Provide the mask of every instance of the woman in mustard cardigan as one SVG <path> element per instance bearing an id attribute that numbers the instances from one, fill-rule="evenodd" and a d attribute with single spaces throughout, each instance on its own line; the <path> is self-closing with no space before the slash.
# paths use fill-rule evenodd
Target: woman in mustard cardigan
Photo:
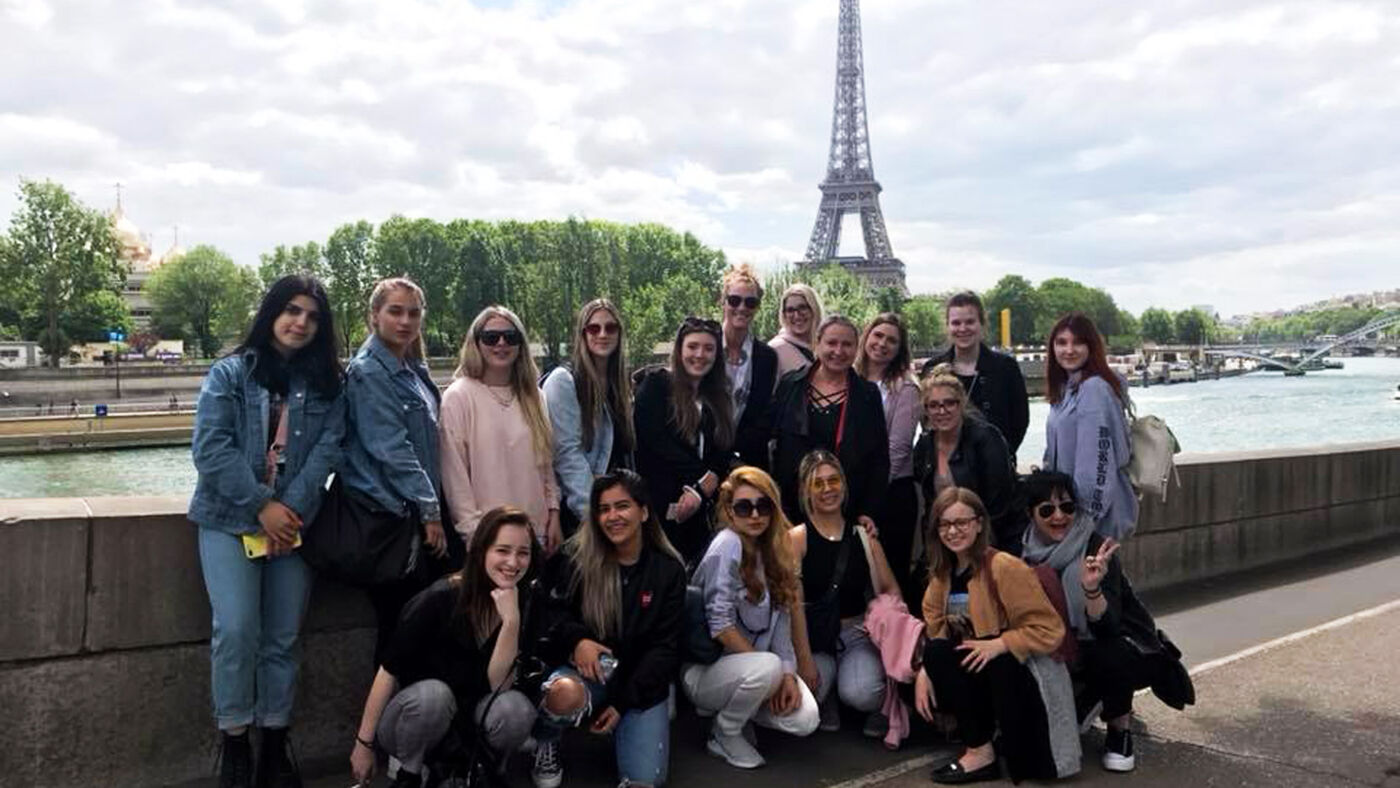
<path id="1" fill-rule="evenodd" d="M 932 504 L 929 522 L 929 584 L 922 603 L 928 638 L 923 665 L 916 678 L 916 709 L 929 720 L 935 708 L 953 714 L 966 749 L 958 758 L 936 769 L 931 778 L 941 784 L 960 784 L 1001 778 L 992 742 L 993 733 L 1001 729 L 1000 754 L 1006 758 L 1012 779 L 1056 777 L 1056 768 L 1046 733 L 1051 725 L 1035 679 L 1025 663 L 1032 655 L 1054 653 L 1066 631 L 1033 570 L 1014 556 L 988 547 L 989 517 L 980 497 L 967 488 L 951 487 L 940 493 Z"/>

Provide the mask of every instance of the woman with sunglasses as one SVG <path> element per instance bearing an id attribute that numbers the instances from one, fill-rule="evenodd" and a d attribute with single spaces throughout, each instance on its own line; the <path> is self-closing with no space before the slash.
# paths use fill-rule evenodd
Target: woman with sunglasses
<path id="1" fill-rule="evenodd" d="M 990 512 L 993 545 L 998 549 L 1018 556 L 1025 524 L 1024 516 L 1015 502 L 1015 476 L 1005 442 L 997 428 L 969 410 L 962 384 L 948 364 L 936 366 L 920 383 L 923 406 L 924 431 L 915 447 L 913 465 L 926 499 L 931 501 L 946 488 L 961 487 L 974 490 Z"/>
<path id="2" fill-rule="evenodd" d="M 1077 506 L 1073 479 L 1066 474 L 1040 470 L 1024 478 L 1022 484 L 1033 525 L 1025 534 L 1023 556 L 1030 566 L 1046 565 L 1060 577 L 1070 634 L 1077 642 L 1077 658 L 1070 665 L 1075 682 L 1087 687 L 1082 707 L 1101 706 L 1101 719 L 1108 725 L 1101 765 L 1108 771 L 1125 772 L 1136 768 L 1131 729 L 1132 698 L 1136 690 L 1152 686 L 1179 659 L 1168 652 L 1158 635 L 1155 621 L 1137 597 L 1115 554 L 1120 544 L 1095 532 L 1093 519 Z"/>
<path id="3" fill-rule="evenodd" d="M 639 436 L 636 451 L 637 468 L 643 469 L 651 500 L 657 503 L 666 535 L 690 567 L 702 556 L 711 534 L 706 511 L 730 465 L 735 432 L 732 397 L 726 381 L 725 365 L 718 362 L 722 328 L 718 322 L 688 316 L 677 330 L 668 367 L 651 369 L 637 385 L 634 407 L 634 434 Z"/>
<path id="4" fill-rule="evenodd" d="M 198 478 L 187 514 L 198 527 L 199 560 L 212 611 L 210 654 L 213 708 L 222 743 L 220 787 L 241 788 L 253 785 L 289 788 L 302 784 L 288 756 L 288 734 L 300 666 L 299 639 L 312 584 L 312 572 L 297 552 L 302 527 L 313 522 L 321 505 L 324 483 L 341 459 L 345 408 L 332 313 L 323 285 L 311 276 L 293 275 L 278 280 L 266 292 L 245 338 L 236 349 L 212 366 L 200 389 L 191 450 Z M 261 733 L 255 773 L 249 728 L 255 724 Z"/>
<path id="5" fill-rule="evenodd" d="M 761 303 L 762 288 L 752 268 L 745 262 L 726 269 L 722 279 L 721 296 L 723 349 L 727 377 L 732 396 L 736 433 L 734 449 L 745 464 L 766 468 L 768 464 L 768 411 L 777 377 L 778 363 L 776 351 L 755 338 L 752 332 L 752 322 Z"/>
<path id="6" fill-rule="evenodd" d="M 504 505 L 518 506 L 528 514 L 548 555 L 562 543 L 558 506 L 559 495 L 553 467 L 550 424 L 523 323 L 509 308 L 491 305 L 476 316 L 463 343 L 454 380 L 442 397 L 441 439 L 443 486 L 456 529 L 467 542 L 485 510 Z"/>
<path id="7" fill-rule="evenodd" d="M 817 292 L 807 284 L 796 283 L 789 286 L 783 293 L 778 306 L 780 331 L 768 344 L 776 351 L 778 359 L 778 374 L 779 378 L 793 371 L 807 367 L 814 362 L 815 329 L 823 320 L 823 307 Z"/>
<path id="8" fill-rule="evenodd" d="M 681 675 L 683 689 L 701 714 L 715 715 L 707 750 L 736 768 L 753 769 L 766 763 L 756 748 L 752 723 L 799 736 L 810 735 L 819 725 L 818 705 L 812 692 L 796 675 L 796 658 L 792 638 L 792 612 L 800 600 L 795 558 L 789 536 L 791 525 L 783 514 L 776 484 L 767 473 L 749 465 L 736 468 L 720 487 L 717 515 L 721 525 L 690 581 L 702 589 L 709 634 L 723 646 L 724 654 L 713 664 L 684 664 Z"/>
<path id="9" fill-rule="evenodd" d="M 1046 423 L 1046 445 L 1042 467 L 1072 476 L 1077 494 L 1101 535 L 1123 541 L 1133 534 L 1138 516 L 1138 500 L 1127 471 L 1132 449 L 1126 411 L 1131 407 L 1125 381 L 1108 366 L 1104 341 L 1091 319 L 1082 313 L 1072 312 L 1057 320 L 1047 338 L 1046 385 L 1050 410 Z"/>
<path id="10" fill-rule="evenodd" d="M 892 560 L 892 566 L 901 591 L 911 602 L 922 589 L 914 589 L 911 574 L 914 538 L 919 517 L 918 493 L 913 464 L 913 449 L 920 418 L 920 394 L 918 385 L 911 373 L 911 356 L 908 333 L 901 316 L 887 312 L 879 315 L 865 328 L 857 351 L 855 369 L 860 376 L 875 384 L 880 394 L 887 428 L 890 466 L 890 484 L 876 520 L 880 526 L 880 539 Z"/>
<path id="11" fill-rule="evenodd" d="M 879 594 L 899 594 L 899 588 L 879 541 L 865 538 L 841 511 L 846 497 L 845 474 L 837 457 L 825 450 L 814 450 L 803 459 L 800 471 L 801 507 L 806 516 L 805 523 L 791 528 L 790 538 L 801 568 L 800 575 L 803 592 L 805 627 L 799 627 L 797 648 L 799 672 L 819 700 L 821 730 L 834 731 L 840 728 L 838 701 L 866 715 L 863 734 L 874 739 L 885 735 L 889 722 L 879 711 L 884 700 L 886 677 L 880 653 L 870 640 L 863 625 L 868 602 Z"/>
<path id="12" fill-rule="evenodd" d="M 783 376 L 774 397 L 771 421 L 775 439 L 773 473 L 782 491 L 789 519 L 800 519 L 798 474 L 800 462 L 812 450 L 825 449 L 838 456 L 849 480 L 846 514 L 873 525 L 889 484 L 890 456 L 888 435 L 880 391 L 875 384 L 859 376 L 853 368 L 860 333 L 852 322 L 842 315 L 828 315 L 817 329 L 817 361 L 809 368 Z"/>
<path id="13" fill-rule="evenodd" d="M 1065 634 L 1063 622 L 1051 604 L 1033 570 L 1016 557 L 994 549 L 988 543 L 989 522 L 986 509 L 974 491 L 959 487 L 948 487 L 935 497 L 928 526 L 929 584 L 922 604 L 928 639 L 915 684 L 915 703 L 918 714 L 931 721 L 935 709 L 953 714 L 965 749 L 958 757 L 933 771 L 932 780 L 947 785 L 999 779 L 998 754 L 1006 758 L 1012 780 L 1057 778 L 1056 761 L 1044 731 L 1065 721 L 1050 718 L 1035 677 L 1025 663 L 1033 654 L 1048 655 L 1057 650 Z M 998 751 L 993 750 L 992 737 L 999 729 L 1001 736 Z M 1068 725 L 1073 726 L 1073 711 L 1070 707 Z"/>
<path id="14" fill-rule="evenodd" d="M 547 405 L 553 439 L 553 464 L 562 497 L 560 509 L 561 529 L 565 539 L 573 534 L 586 515 L 593 479 L 616 468 L 630 467 L 633 439 L 631 382 L 627 374 L 623 325 L 617 308 L 608 300 L 600 297 L 585 304 L 578 315 L 570 361 L 546 374 L 541 386 Z"/>
<path id="15" fill-rule="evenodd" d="M 343 487 L 375 503 L 378 508 L 401 516 L 421 530 L 425 545 L 439 558 L 446 556 L 450 544 L 442 524 L 440 500 L 442 492 L 438 445 L 438 425 L 441 395 L 425 363 L 421 327 L 426 309 L 425 296 L 417 284 L 406 278 L 392 278 L 379 281 L 372 290 L 367 311 L 369 335 L 350 361 L 347 370 L 348 424 L 345 461 L 339 472 Z M 377 623 L 375 665 L 382 659 L 404 604 L 431 581 L 425 572 L 412 577 L 367 588 Z M 460 543 L 454 536 L 451 542 L 460 560 Z"/>

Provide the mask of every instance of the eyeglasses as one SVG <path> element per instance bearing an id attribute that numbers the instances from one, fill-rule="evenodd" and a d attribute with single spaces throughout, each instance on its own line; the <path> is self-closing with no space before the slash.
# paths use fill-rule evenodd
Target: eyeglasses
<path id="1" fill-rule="evenodd" d="M 757 309 L 760 306 L 761 298 L 753 296 L 743 297 L 736 295 L 730 295 L 726 297 L 726 303 L 732 308 L 737 309 L 743 306 L 751 310 Z"/>
<path id="2" fill-rule="evenodd" d="M 948 411 L 957 409 L 961 404 L 961 399 L 952 398 L 951 399 L 929 400 L 924 403 L 925 409 L 931 411 Z"/>
<path id="3" fill-rule="evenodd" d="M 765 496 L 754 499 L 737 499 L 732 502 L 731 508 L 735 516 L 743 518 L 750 518 L 756 515 L 763 518 L 770 517 L 774 512 L 774 505 L 772 500 Z"/>
<path id="4" fill-rule="evenodd" d="M 590 323 L 584 326 L 583 331 L 591 336 L 597 336 L 601 335 L 612 336 L 618 334 L 620 330 L 620 324 L 612 321 L 607 323 Z"/>
<path id="5" fill-rule="evenodd" d="M 1074 515 L 1077 509 L 1075 501 L 1063 501 L 1057 505 L 1050 502 L 1043 503 L 1037 506 L 1035 510 L 1036 515 L 1042 519 L 1047 519 L 1054 515 L 1057 508 L 1062 513 L 1066 515 Z"/>
<path id="6" fill-rule="evenodd" d="M 815 478 L 810 481 L 809 486 L 813 491 L 820 492 L 826 490 L 840 490 L 843 486 L 842 480 L 838 477 L 833 477 L 824 478 Z"/>
<path id="7" fill-rule="evenodd" d="M 973 524 L 980 522 L 980 518 L 974 516 L 950 520 L 940 520 L 937 526 L 938 531 L 942 532 L 946 532 L 954 530 L 961 531 L 965 531 L 970 530 Z"/>
<path id="8" fill-rule="evenodd" d="M 782 311 L 784 315 L 793 315 L 810 314 L 812 310 L 808 304 L 805 303 L 794 306 L 784 306 Z"/>
<path id="9" fill-rule="evenodd" d="M 495 330 L 488 329 L 479 331 L 476 339 L 482 344 L 488 346 L 496 346 L 503 340 L 509 346 L 515 347 L 521 345 L 523 341 L 523 335 L 517 329 Z"/>

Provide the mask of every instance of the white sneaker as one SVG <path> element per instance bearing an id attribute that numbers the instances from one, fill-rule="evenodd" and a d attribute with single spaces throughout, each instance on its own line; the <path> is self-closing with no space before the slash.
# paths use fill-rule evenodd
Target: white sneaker
<path id="1" fill-rule="evenodd" d="M 1135 769 L 1135 757 L 1131 729 L 1117 730 L 1109 727 L 1105 741 L 1105 750 L 1102 757 L 1102 765 L 1105 770 L 1116 772 L 1129 772 Z"/>
<path id="2" fill-rule="evenodd" d="M 557 741 L 541 743 L 535 749 L 531 775 L 533 783 L 537 788 L 557 788 L 561 785 L 563 769 L 559 754 L 559 745 Z"/>
<path id="3" fill-rule="evenodd" d="M 707 743 L 707 749 L 711 754 L 724 760 L 730 765 L 742 769 L 754 769 L 764 765 L 765 761 L 755 748 L 745 740 L 743 736 L 728 736 L 713 734 Z"/>

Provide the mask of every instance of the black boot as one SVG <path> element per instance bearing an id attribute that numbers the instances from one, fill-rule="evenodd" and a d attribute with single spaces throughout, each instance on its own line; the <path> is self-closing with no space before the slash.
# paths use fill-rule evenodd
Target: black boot
<path id="1" fill-rule="evenodd" d="M 290 756 L 290 745 L 287 728 L 259 728 L 261 735 L 254 782 L 255 788 L 303 788 L 299 772 Z"/>
<path id="2" fill-rule="evenodd" d="M 249 734 L 246 729 L 242 734 L 234 735 L 226 732 L 222 733 L 222 744 L 219 758 L 220 764 L 219 788 L 250 788 L 252 784 L 253 760 Z"/>

